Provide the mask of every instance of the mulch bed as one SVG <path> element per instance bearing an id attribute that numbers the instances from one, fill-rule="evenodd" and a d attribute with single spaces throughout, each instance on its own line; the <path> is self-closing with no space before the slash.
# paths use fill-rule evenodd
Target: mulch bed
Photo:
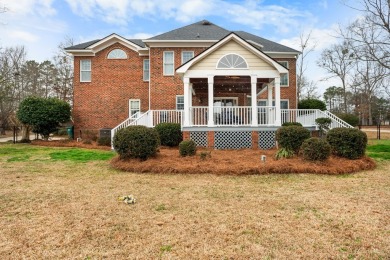
<path id="1" fill-rule="evenodd" d="M 274 173 L 282 174 L 289 173 L 305 173 L 328 174 L 341 174 L 352 173 L 364 170 L 374 169 L 376 165 L 375 161 L 369 157 L 365 157 L 355 160 L 350 160 L 333 156 L 323 162 L 311 162 L 303 160 L 301 157 L 296 157 L 287 159 L 275 160 L 274 155 L 277 149 L 269 150 L 253 150 L 249 149 L 235 150 L 224 150 L 198 149 L 197 154 L 191 157 L 182 157 L 179 155 L 178 148 L 161 147 L 157 155 L 145 161 L 141 161 L 137 159 L 120 160 L 118 156 L 112 159 L 110 163 L 113 168 L 129 172 L 146 173 L 181 173 L 185 174 L 198 173 L 204 173 L 222 175 L 227 175 L 267 174 Z M 95 141 L 88 145 L 80 142 L 65 140 L 53 141 L 33 140 L 32 145 L 59 147 L 74 147 L 92 149 L 111 150 L 111 147 L 103 146 L 98 146 Z M 201 158 L 200 153 L 210 154 L 204 159 Z M 262 154 L 266 156 L 266 161 L 262 163 L 261 158 Z"/>
<path id="2" fill-rule="evenodd" d="M 213 150 L 199 149 L 196 156 L 188 157 L 180 157 L 178 149 L 165 148 L 161 148 L 156 157 L 143 161 L 136 159 L 120 160 L 118 156 L 111 160 L 111 164 L 114 168 L 125 171 L 143 173 L 207 173 L 221 175 L 228 174 L 233 175 L 282 173 L 305 173 L 328 174 L 340 174 L 351 173 L 375 168 L 375 161 L 368 157 L 364 157 L 357 160 L 350 160 L 333 156 L 324 162 L 308 162 L 299 157 L 287 159 L 275 160 L 274 157 L 276 150 L 252 150 L 248 149 L 238 150 Z M 201 152 L 211 152 L 211 156 L 205 159 L 200 158 Z M 266 155 L 266 162 L 261 162 L 261 155 Z"/>

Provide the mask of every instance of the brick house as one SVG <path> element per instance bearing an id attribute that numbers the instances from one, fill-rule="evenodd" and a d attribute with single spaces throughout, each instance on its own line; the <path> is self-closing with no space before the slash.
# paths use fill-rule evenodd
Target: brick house
<path id="1" fill-rule="evenodd" d="M 343 122 L 329 113 L 320 111 L 297 110 L 296 87 L 296 60 L 300 53 L 296 50 L 243 31 L 230 31 L 204 20 L 145 40 L 133 39 L 126 39 L 116 34 L 112 34 L 104 38 L 69 47 L 65 50 L 74 56 L 74 100 L 73 117 L 76 137 L 82 135 L 83 131 L 98 131 L 103 128 L 112 129 L 112 137 L 118 129 L 131 125 L 144 125 L 152 127 L 161 122 L 176 122 L 182 125 L 184 139 L 192 138 L 199 146 L 215 147 L 219 149 L 230 148 L 257 148 L 266 149 L 275 146 L 275 131 L 283 122 L 298 121 L 310 129 L 315 129 L 314 119 L 318 117 L 331 117 L 333 126 L 343 125 Z"/>

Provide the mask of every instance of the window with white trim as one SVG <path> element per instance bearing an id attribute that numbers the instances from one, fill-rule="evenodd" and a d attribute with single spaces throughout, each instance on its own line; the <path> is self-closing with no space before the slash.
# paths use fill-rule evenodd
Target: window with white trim
<path id="1" fill-rule="evenodd" d="M 121 49 L 115 49 L 111 51 L 110 51 L 107 57 L 109 59 L 127 59 L 127 54 Z"/>
<path id="2" fill-rule="evenodd" d="M 145 81 L 149 81 L 150 77 L 149 61 L 149 59 L 144 59 L 143 62 L 143 80 Z"/>
<path id="3" fill-rule="evenodd" d="M 283 109 L 288 109 L 289 107 L 289 100 L 281 100 L 280 103 L 280 108 Z M 267 106 L 267 104 L 268 100 L 264 99 L 260 99 L 262 100 L 258 100 L 257 105 L 260 106 Z M 272 106 L 275 106 L 275 100 L 272 101 Z"/>
<path id="4" fill-rule="evenodd" d="M 220 59 L 217 64 L 217 69 L 244 69 L 248 68 L 248 65 L 244 58 L 236 54 L 227 54 Z"/>
<path id="5" fill-rule="evenodd" d="M 130 99 L 129 102 L 129 115 L 130 117 L 140 112 L 140 99 Z"/>
<path id="6" fill-rule="evenodd" d="M 165 75 L 169 76 L 174 75 L 174 52 L 172 51 L 164 51 L 163 54 L 163 75 Z"/>
<path id="7" fill-rule="evenodd" d="M 283 86 L 287 86 L 289 85 L 288 78 L 288 73 L 284 73 L 280 74 L 280 85 Z M 283 65 L 284 67 L 289 68 L 288 63 L 288 61 L 279 61 L 279 64 Z"/>
<path id="8" fill-rule="evenodd" d="M 184 96 L 182 95 L 177 95 L 176 98 L 176 110 L 184 110 Z"/>
<path id="9" fill-rule="evenodd" d="M 85 60 L 80 60 L 80 82 L 91 82 L 91 60 L 89 59 L 83 59 Z"/>
<path id="10" fill-rule="evenodd" d="M 182 51 L 181 56 L 181 63 L 183 64 L 185 63 L 194 57 L 194 51 Z"/>

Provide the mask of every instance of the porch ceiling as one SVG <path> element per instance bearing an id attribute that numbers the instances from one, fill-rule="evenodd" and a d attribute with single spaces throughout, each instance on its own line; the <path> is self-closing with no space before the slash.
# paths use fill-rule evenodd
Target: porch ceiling
<path id="1" fill-rule="evenodd" d="M 251 80 L 250 76 L 214 76 L 214 88 L 220 91 L 232 91 L 236 93 L 250 93 L 251 89 Z M 208 89 L 208 78 L 191 78 L 190 81 L 193 85 L 194 90 L 198 93 L 207 93 Z M 265 87 L 266 84 L 271 82 L 274 79 L 264 78 L 257 78 L 257 89 L 260 90 Z"/>

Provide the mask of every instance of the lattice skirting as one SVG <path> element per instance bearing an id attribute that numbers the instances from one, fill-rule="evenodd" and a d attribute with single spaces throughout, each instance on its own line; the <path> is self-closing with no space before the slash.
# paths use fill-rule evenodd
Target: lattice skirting
<path id="1" fill-rule="evenodd" d="M 276 146 L 275 133 L 277 132 L 273 131 L 259 131 L 258 134 L 258 144 L 259 148 L 264 150 L 273 148 Z"/>
<path id="2" fill-rule="evenodd" d="M 207 147 L 208 145 L 208 132 L 203 131 L 199 132 L 198 131 L 194 132 L 190 132 L 190 139 L 194 141 L 198 147 Z"/>
<path id="3" fill-rule="evenodd" d="M 214 148 L 217 149 L 234 149 L 251 148 L 252 146 L 252 135 L 250 131 L 216 131 L 214 137 Z"/>

